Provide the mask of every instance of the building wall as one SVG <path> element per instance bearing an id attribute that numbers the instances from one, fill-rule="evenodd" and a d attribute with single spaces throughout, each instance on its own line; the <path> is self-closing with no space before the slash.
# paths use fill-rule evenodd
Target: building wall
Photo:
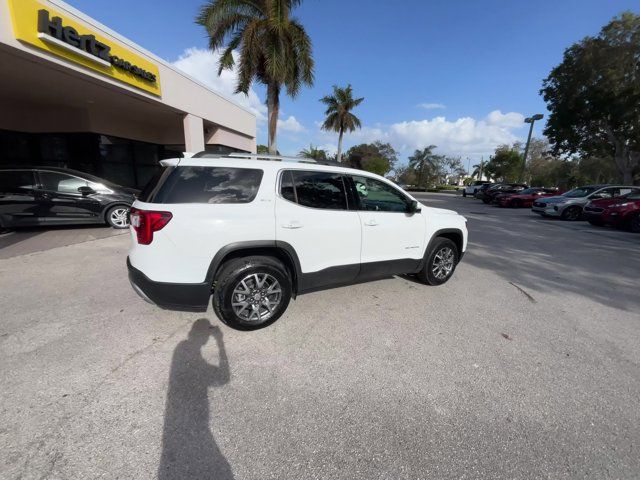
<path id="1" fill-rule="evenodd" d="M 122 45 L 156 65 L 159 70 L 159 78 L 162 92 L 160 97 L 151 94 L 28 44 L 23 44 L 15 39 L 7 0 L 0 0 L 0 46 L 9 47 L 60 69 L 67 69 L 116 87 L 124 93 L 155 103 L 177 113 L 196 115 L 207 124 L 215 126 L 214 131 L 219 139 L 223 139 L 228 146 L 255 152 L 256 120 L 254 114 L 213 91 L 154 55 L 70 6 L 58 0 L 39 0 L 43 6 L 63 11 L 65 15 L 86 26 L 88 32 L 94 32 Z M 57 131 L 71 131 L 76 128 L 121 136 L 139 138 L 142 134 L 146 141 L 177 144 L 184 143 L 184 130 L 180 124 L 177 130 L 183 138 L 177 139 L 172 127 L 165 130 L 147 127 L 140 122 L 125 122 L 106 112 L 95 112 L 88 108 L 82 112 L 56 122 Z M 0 119 L 0 127 L 13 130 L 36 131 L 37 125 L 44 129 L 50 117 L 50 112 L 39 110 L 39 116 L 34 116 L 34 112 L 26 110 L 22 112 L 15 112 L 14 124 L 6 125 L 11 119 Z M 182 119 L 178 117 L 176 121 L 182 124 Z M 36 18 L 32 27 L 36 28 Z M 215 139 L 208 143 L 217 143 Z"/>

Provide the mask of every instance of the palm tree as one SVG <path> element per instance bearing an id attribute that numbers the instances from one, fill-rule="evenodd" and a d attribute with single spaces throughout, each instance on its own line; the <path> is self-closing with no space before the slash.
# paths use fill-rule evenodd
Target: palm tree
<path id="1" fill-rule="evenodd" d="M 479 164 L 473 165 L 474 170 L 471 174 L 471 177 L 475 177 L 479 180 L 481 180 L 483 175 L 484 162 L 482 160 Z"/>
<path id="2" fill-rule="evenodd" d="M 219 62 L 218 74 L 227 69 L 233 69 L 235 65 L 234 51 L 239 50 L 238 61 L 238 82 L 235 92 L 247 94 L 253 81 L 258 81 L 266 85 L 268 114 L 268 143 L 269 153 L 277 154 L 276 134 L 280 103 L 279 97 L 283 86 L 289 96 L 295 97 L 303 84 L 311 86 L 314 78 L 311 40 L 300 22 L 290 16 L 291 11 L 303 0 L 209 0 L 201 9 L 195 21 L 206 28 L 209 36 L 209 48 L 214 51 L 226 45 Z"/>
<path id="3" fill-rule="evenodd" d="M 409 162 L 409 167 L 417 171 L 418 175 L 417 186 L 421 188 L 425 165 L 431 171 L 438 170 L 436 162 L 438 156 L 433 153 L 433 150 L 438 147 L 434 145 L 431 145 L 421 150 L 415 150 L 414 154 L 408 158 Z"/>
<path id="4" fill-rule="evenodd" d="M 327 159 L 327 155 L 326 150 L 315 147 L 310 143 L 309 149 L 306 148 L 300 151 L 298 155 L 300 157 L 310 158 L 315 160 L 326 161 Z"/>
<path id="5" fill-rule="evenodd" d="M 350 111 L 363 101 L 365 97 L 354 99 L 351 85 L 350 84 L 345 88 L 341 88 L 335 85 L 333 87 L 333 95 L 325 96 L 319 100 L 327 106 L 325 113 L 326 118 L 322 126 L 323 130 L 339 132 L 337 153 L 336 157 L 338 162 L 341 162 L 343 133 L 347 131 L 353 132 L 356 128 L 361 128 L 361 121 Z"/>

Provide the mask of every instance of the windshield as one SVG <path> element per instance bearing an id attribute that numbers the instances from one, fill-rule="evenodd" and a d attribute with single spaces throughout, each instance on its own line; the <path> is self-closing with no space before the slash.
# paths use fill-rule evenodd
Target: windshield
<path id="1" fill-rule="evenodd" d="M 592 193 L 598 189 L 595 187 L 580 187 L 575 189 L 574 189 L 567 192 L 562 195 L 563 197 L 572 198 L 579 198 L 584 197 Z"/>

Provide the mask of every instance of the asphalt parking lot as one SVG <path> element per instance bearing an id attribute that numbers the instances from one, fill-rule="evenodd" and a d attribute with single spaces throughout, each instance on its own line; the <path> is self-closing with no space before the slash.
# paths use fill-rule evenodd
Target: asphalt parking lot
<path id="1" fill-rule="evenodd" d="M 212 313 L 196 314 L 162 311 L 140 300 L 128 284 L 125 263 L 129 235 L 112 235 L 71 242 L 60 240 L 51 249 L 21 248 L 18 240 L 3 245 L 14 252 L 0 259 L 0 477 L 8 479 L 176 478 L 249 479 L 426 479 L 639 478 L 640 458 L 640 236 L 621 231 L 540 218 L 525 210 L 504 210 L 452 195 L 422 194 L 425 204 L 457 210 L 469 219 L 470 241 L 468 252 L 450 283 L 431 288 L 400 277 L 300 296 L 274 326 L 255 332 L 237 332 L 222 325 Z"/>

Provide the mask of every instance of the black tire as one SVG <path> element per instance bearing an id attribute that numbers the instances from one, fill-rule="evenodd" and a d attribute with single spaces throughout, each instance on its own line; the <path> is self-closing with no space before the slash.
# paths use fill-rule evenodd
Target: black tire
<path id="1" fill-rule="evenodd" d="M 115 205 L 111 207 L 106 211 L 105 216 L 105 220 L 107 224 L 113 228 L 118 229 L 124 229 L 129 227 L 129 214 L 130 206 L 123 204 L 121 205 Z"/>
<path id="2" fill-rule="evenodd" d="M 629 230 L 634 233 L 640 233 L 640 213 L 635 213 L 635 214 L 631 216 L 628 222 Z"/>
<path id="3" fill-rule="evenodd" d="M 463 189 L 462 194 L 463 197 L 466 197 L 467 196 L 466 191 L 467 190 Z"/>
<path id="4" fill-rule="evenodd" d="M 492 199 L 490 198 L 485 197 L 483 198 L 482 199 L 483 203 L 488 204 L 490 203 Z"/>
<path id="5" fill-rule="evenodd" d="M 582 212 L 582 208 L 578 206 L 571 206 L 562 211 L 561 217 L 562 219 L 568 221 L 575 221 L 580 219 Z"/>
<path id="6" fill-rule="evenodd" d="M 418 279 L 424 283 L 435 286 L 446 283 L 451 277 L 455 271 L 459 258 L 458 248 L 452 240 L 442 237 L 438 237 L 434 241 L 430 251 L 427 255 L 425 264 L 422 270 L 417 275 Z M 434 272 L 436 258 L 440 252 L 440 254 L 445 253 L 448 248 L 452 254 L 452 263 L 450 271 L 443 277 L 436 276 Z"/>
<path id="7" fill-rule="evenodd" d="M 596 220 L 588 220 L 589 223 L 594 226 L 600 227 L 604 226 L 604 223 L 602 221 Z"/>
<path id="8" fill-rule="evenodd" d="M 213 309 L 222 322 L 234 329 L 247 331 L 261 329 L 275 322 L 285 311 L 291 298 L 292 290 L 291 277 L 285 266 L 276 258 L 265 256 L 250 256 L 230 260 L 222 266 L 214 281 L 214 292 L 212 296 Z M 261 299 L 276 300 L 276 293 L 270 295 L 266 293 L 267 287 L 259 288 L 253 275 L 261 276 L 266 274 L 267 280 L 262 280 L 268 282 L 268 278 L 275 279 L 279 285 L 280 293 L 277 304 L 269 314 L 263 321 L 260 312 L 265 308 L 270 309 L 269 305 L 264 305 Z M 250 304 L 245 309 L 252 309 L 247 312 L 249 318 L 237 313 L 232 304 L 235 290 L 242 286 L 242 281 L 248 290 L 248 295 L 237 294 L 244 297 L 243 303 Z M 256 310 L 252 304 L 256 303 L 258 319 L 253 320 L 253 314 Z M 262 297 L 254 299 L 251 293 L 255 292 Z M 242 309 L 241 303 L 237 308 Z"/>

